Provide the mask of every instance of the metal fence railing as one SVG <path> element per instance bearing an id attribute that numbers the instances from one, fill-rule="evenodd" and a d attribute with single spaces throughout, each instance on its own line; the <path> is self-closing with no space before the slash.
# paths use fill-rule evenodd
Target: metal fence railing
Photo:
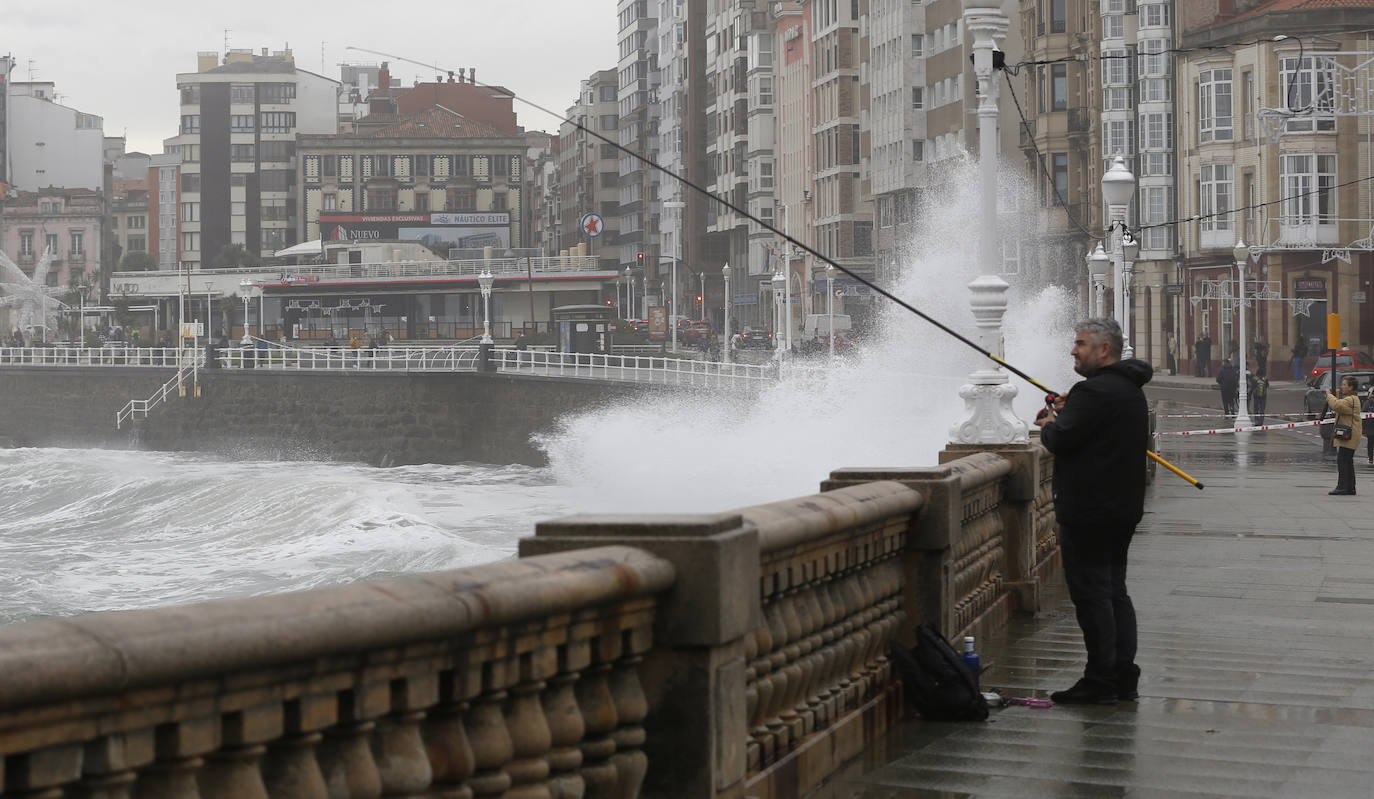
<path id="1" fill-rule="evenodd" d="M 166 368 L 179 368 L 178 351 L 176 347 L 161 348 L 106 347 L 0 347 L 0 364 L 44 366 L 89 366 L 93 367 L 126 366 L 136 366 Z"/>
<path id="2" fill-rule="evenodd" d="M 739 387 L 776 379 L 779 374 L 774 364 L 762 365 L 700 361 L 676 358 L 511 350 L 502 350 L 492 354 L 498 369 L 547 376 L 639 382 L 706 387 Z"/>

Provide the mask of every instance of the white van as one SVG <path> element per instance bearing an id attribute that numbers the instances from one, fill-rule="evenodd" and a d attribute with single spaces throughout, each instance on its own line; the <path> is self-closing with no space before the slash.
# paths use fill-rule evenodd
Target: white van
<path id="1" fill-rule="evenodd" d="M 844 314 L 810 314 L 805 317 L 801 335 L 803 341 L 819 340 L 827 342 L 832 332 L 831 321 L 833 318 L 833 330 L 852 330 L 851 316 Z"/>

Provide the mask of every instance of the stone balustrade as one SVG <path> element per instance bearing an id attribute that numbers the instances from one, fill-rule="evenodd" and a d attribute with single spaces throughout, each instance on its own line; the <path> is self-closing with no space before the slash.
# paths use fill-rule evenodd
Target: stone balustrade
<path id="1" fill-rule="evenodd" d="M 381 796 L 530 797 L 634 796 L 648 764 L 641 750 L 646 705 L 637 674 L 652 642 L 657 601 L 676 579 L 671 563 L 638 550 L 612 547 L 393 580 L 284 595 L 21 624 L 0 628 L 0 779 L 5 796 L 99 799 L 166 797 L 170 799 L 362 799 Z"/>
<path id="2" fill-rule="evenodd" d="M 946 453 L 948 463 L 924 469 L 842 469 L 832 473 L 817 494 L 715 514 L 582 515 L 542 523 L 519 545 L 521 559 L 448 572 L 277 596 L 0 626 L 0 783 L 4 797 L 228 799 L 367 799 L 389 797 L 768 799 L 803 795 L 902 718 L 901 686 L 884 656 L 891 640 L 909 642 L 916 621 L 932 621 L 951 638 L 1001 625 L 1010 609 L 1036 609 L 1039 580 L 1057 561 L 1046 452 L 1034 444 Z"/>

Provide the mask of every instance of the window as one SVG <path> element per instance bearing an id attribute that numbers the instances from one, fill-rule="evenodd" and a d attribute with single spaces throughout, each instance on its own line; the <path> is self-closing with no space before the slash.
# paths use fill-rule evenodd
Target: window
<path id="1" fill-rule="evenodd" d="M 1124 17 L 1117 14 L 1111 14 L 1103 16 L 1103 39 L 1119 39 L 1124 38 Z"/>
<path id="2" fill-rule="evenodd" d="M 1164 51 L 1169 47 L 1166 39 L 1155 38 L 1142 40 L 1139 45 L 1139 76 L 1149 78 L 1155 78 L 1167 76 L 1168 72 L 1168 60 Z"/>
<path id="3" fill-rule="evenodd" d="M 1201 221 L 1201 230 L 1205 232 L 1216 231 L 1228 231 L 1232 229 L 1231 211 L 1233 210 L 1233 166 L 1228 164 L 1210 164 L 1201 166 L 1200 177 L 1200 211 L 1204 217 Z"/>
<path id="4" fill-rule="evenodd" d="M 924 160 L 924 140 L 914 140 L 912 143 L 912 160 L 919 162 Z"/>
<path id="5" fill-rule="evenodd" d="M 231 209 L 231 216 L 244 216 L 246 212 L 246 203 L 242 201 L 233 201 L 230 203 Z"/>
<path id="6" fill-rule="evenodd" d="M 1141 135 L 1140 144 L 1141 150 L 1173 150 L 1173 126 L 1172 113 L 1165 112 L 1141 113 L 1139 118 Z"/>
<path id="7" fill-rule="evenodd" d="M 230 128 L 231 132 L 253 132 L 255 129 L 254 125 L 255 120 L 253 115 L 250 114 L 246 115 L 231 115 L 230 120 Z"/>
<path id="8" fill-rule="evenodd" d="M 1053 161 L 1053 178 L 1056 195 L 1055 200 L 1055 205 L 1068 204 L 1068 153 L 1054 153 L 1052 157 Z"/>
<path id="9" fill-rule="evenodd" d="M 286 191 L 295 185 L 295 172 L 291 170 L 273 169 L 271 170 L 260 170 L 259 175 L 259 186 L 262 191 Z"/>
<path id="10" fill-rule="evenodd" d="M 453 212 L 475 211 L 475 192 L 471 189 L 454 188 L 446 191 L 446 211 Z"/>
<path id="11" fill-rule="evenodd" d="M 912 108 L 917 110 L 924 108 L 924 91 L 923 87 L 912 87 Z"/>
<path id="12" fill-rule="evenodd" d="M 322 210 L 338 210 L 337 194 L 332 192 L 322 193 Z"/>
<path id="13" fill-rule="evenodd" d="M 261 230 L 261 250 L 268 251 L 280 249 L 288 245 L 287 235 L 288 230 L 280 228 L 265 228 Z"/>
<path id="14" fill-rule="evenodd" d="M 44 235 L 45 245 L 45 252 L 50 252 L 55 255 L 59 252 L 58 247 L 58 234 L 54 233 L 48 233 Z"/>
<path id="15" fill-rule="evenodd" d="M 455 155 L 452 160 L 452 174 L 456 176 L 463 176 L 471 174 L 471 156 L 467 155 Z"/>
<path id="16" fill-rule="evenodd" d="M 184 192 L 199 192 L 201 186 L 200 173 L 182 173 L 181 178 L 181 190 Z"/>
<path id="17" fill-rule="evenodd" d="M 1128 53 L 1124 50 L 1104 50 L 1102 56 L 1103 86 L 1119 86 L 1128 84 Z"/>
<path id="18" fill-rule="evenodd" d="M 255 101 L 255 87 L 251 84 L 231 84 L 230 89 L 230 104 L 253 104 Z"/>
<path id="19" fill-rule="evenodd" d="M 252 144 L 231 144 L 231 162 L 240 162 L 253 163 L 255 160 L 255 146 Z"/>
<path id="20" fill-rule="evenodd" d="M 491 174 L 498 176 L 507 175 L 509 172 L 510 160 L 510 156 L 504 155 L 494 155 L 489 157 L 489 161 L 491 168 Z"/>
<path id="21" fill-rule="evenodd" d="M 366 193 L 366 210 L 370 211 L 377 210 L 397 210 L 397 191 L 393 189 L 369 189 Z"/>
<path id="22" fill-rule="evenodd" d="M 1109 157 L 1120 155 L 1130 156 L 1131 152 L 1132 132 L 1130 120 L 1111 120 L 1103 122 L 1103 155 Z"/>
<path id="23" fill-rule="evenodd" d="M 1062 33 L 1066 31 L 1066 0 L 1048 0 L 1050 8 L 1050 33 Z"/>
<path id="24" fill-rule="evenodd" d="M 1052 111 L 1058 111 L 1067 110 L 1067 64 L 1051 64 L 1052 86 Z"/>
<path id="25" fill-rule="evenodd" d="M 391 160 L 390 156 L 384 155 L 374 155 L 370 156 L 371 162 L 371 176 L 376 177 L 383 177 L 391 175 Z"/>
<path id="26" fill-rule="evenodd" d="M 259 159 L 264 162 L 284 162 L 289 161 L 295 156 L 295 143 L 288 141 L 263 141 L 259 147 Z"/>
<path id="27" fill-rule="evenodd" d="M 1198 90 L 1199 144 L 1215 141 L 1231 141 L 1233 136 L 1231 68 L 1206 70 L 1199 73 Z"/>
<path id="28" fill-rule="evenodd" d="M 1141 161 L 1142 176 L 1170 176 L 1172 172 L 1171 153 L 1150 152 L 1142 154 Z"/>
<path id="29" fill-rule="evenodd" d="M 1254 137 L 1251 103 L 1254 95 L 1253 72 L 1248 70 L 1242 73 L 1240 99 L 1240 117 L 1242 124 L 1242 139 L 1249 140 Z"/>
<path id="30" fill-rule="evenodd" d="M 291 214 L 291 207 L 286 200 L 264 200 L 260 207 L 260 219 L 266 221 L 284 221 L 288 219 Z"/>
<path id="31" fill-rule="evenodd" d="M 1141 21 L 1141 27 L 1167 27 L 1171 26 L 1170 13 L 1170 8 L 1168 4 L 1155 4 L 1140 5 L 1139 10 Z"/>
<path id="32" fill-rule="evenodd" d="M 296 97 L 296 85 L 292 83 L 266 83 L 258 85 L 259 98 L 263 104 L 279 104 L 288 102 Z"/>
<path id="33" fill-rule="evenodd" d="M 1037 92 L 1038 96 L 1038 108 L 1039 112 L 1044 113 L 1047 108 L 1047 104 L 1046 99 L 1048 87 L 1048 72 L 1046 66 L 1040 65 L 1038 68 Z"/>
<path id="34" fill-rule="evenodd" d="M 1140 81 L 1140 100 L 1146 102 L 1167 102 L 1172 100 L 1170 82 L 1167 78 L 1145 78 Z"/>
<path id="35" fill-rule="evenodd" d="M 615 102 L 617 98 L 617 91 L 615 86 L 607 84 L 600 87 L 600 100 L 603 102 Z"/>
<path id="36" fill-rule="evenodd" d="M 296 126 L 296 114 L 292 112 L 261 112 L 261 130 L 265 133 L 290 133 Z"/>
<path id="37" fill-rule="evenodd" d="M 188 85 L 180 86 L 181 102 L 182 105 L 196 105 L 200 103 L 200 99 L 201 93 L 199 84 Z"/>
<path id="38" fill-rule="evenodd" d="M 126 227 L 130 229 L 142 229 L 146 228 L 146 215 L 132 215 L 127 218 L 127 223 Z"/>
<path id="39" fill-rule="evenodd" d="M 911 34 L 911 56 L 916 58 L 923 57 L 924 53 L 924 38 L 922 34 Z"/>
<path id="40" fill-rule="evenodd" d="M 1334 187 L 1337 159 L 1335 155 L 1284 155 L 1281 162 L 1282 202 L 1283 223 L 1287 225 L 1322 224 L 1335 224 L 1337 215 L 1337 197 Z"/>
<path id="41" fill-rule="evenodd" d="M 1166 187 L 1151 187 L 1142 188 L 1142 199 L 1145 225 L 1162 225 L 1158 227 L 1149 227 L 1144 232 L 1143 248 L 1153 250 L 1171 250 L 1171 229 L 1163 223 L 1170 222 L 1172 210 L 1170 199 L 1170 190 Z"/>
<path id="42" fill-rule="evenodd" d="M 612 131 L 617 129 L 618 125 L 618 117 L 614 114 L 605 114 L 600 116 L 599 129 L 602 131 Z"/>
<path id="43" fill-rule="evenodd" d="M 79 256 L 84 255 L 84 232 L 79 230 L 71 230 L 69 233 L 70 249 L 69 251 L 72 256 Z"/>
<path id="44" fill-rule="evenodd" d="M 1286 122 L 1288 132 L 1317 131 L 1331 131 L 1335 130 L 1334 109 L 1334 78 L 1329 63 L 1309 57 L 1301 58 L 1286 58 L 1282 60 L 1281 88 L 1284 93 L 1284 105 L 1296 115 Z"/>
<path id="45" fill-rule="evenodd" d="M 425 212 L 429 211 L 429 196 L 428 192 L 415 192 L 413 200 L 413 210 L 419 212 Z"/>
<path id="46" fill-rule="evenodd" d="M 182 210 L 182 222 L 194 222 L 200 220 L 200 202 L 184 202 L 181 204 Z"/>
<path id="47" fill-rule="evenodd" d="M 1130 93 L 1128 88 L 1122 87 L 1104 88 L 1104 110 L 1109 111 L 1124 111 L 1129 109 L 1129 101 Z"/>
<path id="48" fill-rule="evenodd" d="M 338 157 L 334 155 L 324 155 L 321 159 L 321 169 L 322 175 L 332 177 L 338 175 Z"/>
<path id="49" fill-rule="evenodd" d="M 426 177 L 429 175 L 430 157 L 423 155 L 417 155 L 412 158 L 414 173 L 415 177 Z"/>
<path id="50" fill-rule="evenodd" d="M 127 249 L 131 252 L 145 252 L 147 249 L 146 236 L 142 235 L 132 235 L 127 238 Z"/>
<path id="51" fill-rule="evenodd" d="M 183 115 L 181 118 L 180 132 L 184 134 L 194 134 L 200 132 L 200 115 Z"/>
<path id="52" fill-rule="evenodd" d="M 20 244 L 19 251 L 21 256 L 34 256 L 34 231 L 30 230 L 20 230 Z"/>

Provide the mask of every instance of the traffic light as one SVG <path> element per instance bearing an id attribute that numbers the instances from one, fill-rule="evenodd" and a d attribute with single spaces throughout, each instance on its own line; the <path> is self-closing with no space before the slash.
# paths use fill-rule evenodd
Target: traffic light
<path id="1" fill-rule="evenodd" d="M 613 301 L 609 298 L 604 301 L 605 305 L 609 307 L 613 306 Z"/>
<path id="2" fill-rule="evenodd" d="M 638 252 L 636 256 L 637 266 L 643 267 L 644 263 L 645 255 L 643 252 Z"/>

